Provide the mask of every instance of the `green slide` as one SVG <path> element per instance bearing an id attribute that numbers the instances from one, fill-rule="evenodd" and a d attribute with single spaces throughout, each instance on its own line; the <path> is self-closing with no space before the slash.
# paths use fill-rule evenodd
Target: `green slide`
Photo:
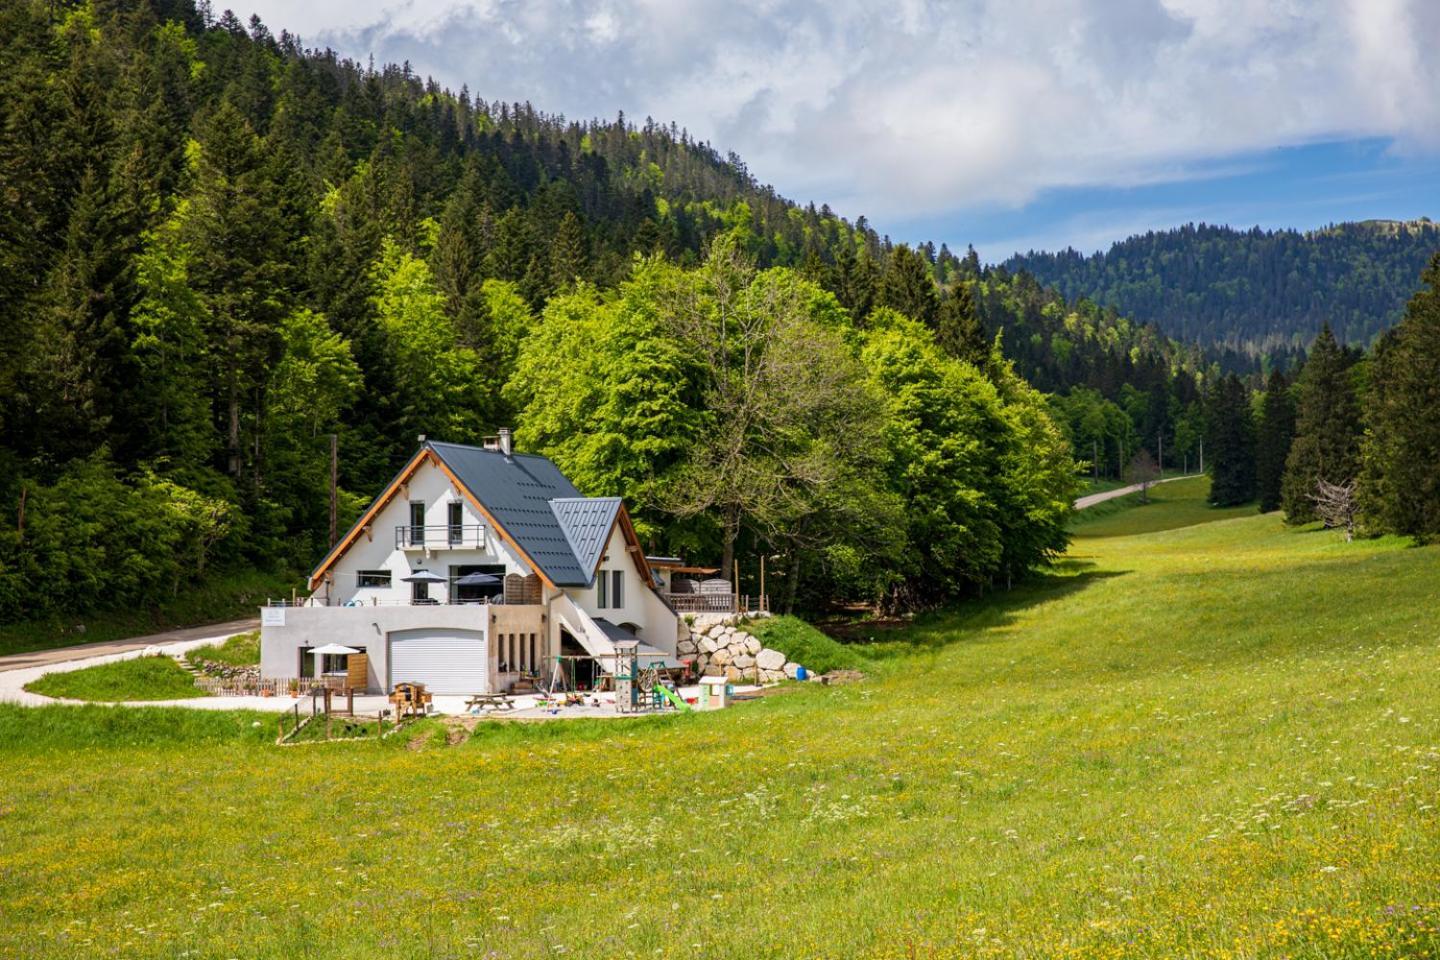
<path id="1" fill-rule="evenodd" d="M 666 687 L 660 684 L 656 684 L 652 690 L 669 700 L 677 709 L 687 712 L 693 710 L 678 694 Z"/>

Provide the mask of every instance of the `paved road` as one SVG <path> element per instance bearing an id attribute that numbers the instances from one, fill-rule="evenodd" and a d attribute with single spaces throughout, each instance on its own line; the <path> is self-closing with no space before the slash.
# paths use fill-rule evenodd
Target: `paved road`
<path id="1" fill-rule="evenodd" d="M 1125 487 L 1081 497 L 1074 501 L 1074 509 L 1080 510 L 1108 500 L 1125 496 L 1141 491 L 1141 484 L 1134 484 Z M 1186 476 L 1169 477 L 1154 483 L 1169 482 L 1173 480 L 1186 479 L 1197 475 L 1188 475 Z"/>
<path id="2" fill-rule="evenodd" d="M 223 623 L 166 631 L 150 635 L 121 640 L 91 643 L 37 651 L 0 657 L 0 672 L 51 665 L 76 660 L 82 660 L 143 649 L 148 646 L 227 636 L 255 629 L 260 625 L 257 617 Z"/>

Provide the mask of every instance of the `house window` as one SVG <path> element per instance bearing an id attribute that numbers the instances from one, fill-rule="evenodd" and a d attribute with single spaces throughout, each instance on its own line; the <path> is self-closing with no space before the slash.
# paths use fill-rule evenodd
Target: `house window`
<path id="1" fill-rule="evenodd" d="M 463 540 L 463 521 L 464 517 L 463 504 L 457 501 L 453 501 L 448 504 L 448 530 L 449 542 L 452 546 L 461 544 Z"/>
<path id="2" fill-rule="evenodd" d="M 619 570 L 612 571 L 611 606 L 616 609 L 622 608 L 624 604 L 623 593 L 623 571 Z"/>
<path id="3" fill-rule="evenodd" d="M 596 603 L 597 609 L 605 609 L 607 606 L 608 582 L 608 571 L 600 570 L 597 575 L 596 588 Z"/>
<path id="4" fill-rule="evenodd" d="M 304 679 L 314 678 L 315 658 L 312 652 L 313 648 L 308 646 L 302 646 L 299 650 L 299 662 L 298 677 Z"/>
<path id="5" fill-rule="evenodd" d="M 389 588 L 392 584 L 392 576 L 390 570 L 362 570 L 357 573 L 357 587 L 362 588 Z"/>
<path id="6" fill-rule="evenodd" d="M 409 506 L 410 512 L 410 546 L 423 546 L 425 538 L 425 504 L 421 502 L 411 502 Z"/>

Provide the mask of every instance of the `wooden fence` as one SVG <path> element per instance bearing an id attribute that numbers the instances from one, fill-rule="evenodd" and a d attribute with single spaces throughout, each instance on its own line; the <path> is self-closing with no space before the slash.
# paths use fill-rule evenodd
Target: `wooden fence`
<path id="1" fill-rule="evenodd" d="M 313 690 L 327 688 L 343 692 L 347 683 L 347 677 L 332 677 L 291 679 L 220 678 L 203 676 L 195 677 L 195 687 L 215 696 L 289 696 L 293 693 L 307 697 Z"/>

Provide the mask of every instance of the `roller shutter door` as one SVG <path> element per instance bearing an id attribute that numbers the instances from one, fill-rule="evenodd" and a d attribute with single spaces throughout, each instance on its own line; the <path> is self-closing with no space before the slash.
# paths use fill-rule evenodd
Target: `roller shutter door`
<path id="1" fill-rule="evenodd" d="M 423 682 L 429 692 L 440 694 L 475 694 L 488 692 L 486 643 L 483 632 L 457 629 L 426 629 L 390 632 L 389 671 L 390 688 L 401 682 Z"/>

